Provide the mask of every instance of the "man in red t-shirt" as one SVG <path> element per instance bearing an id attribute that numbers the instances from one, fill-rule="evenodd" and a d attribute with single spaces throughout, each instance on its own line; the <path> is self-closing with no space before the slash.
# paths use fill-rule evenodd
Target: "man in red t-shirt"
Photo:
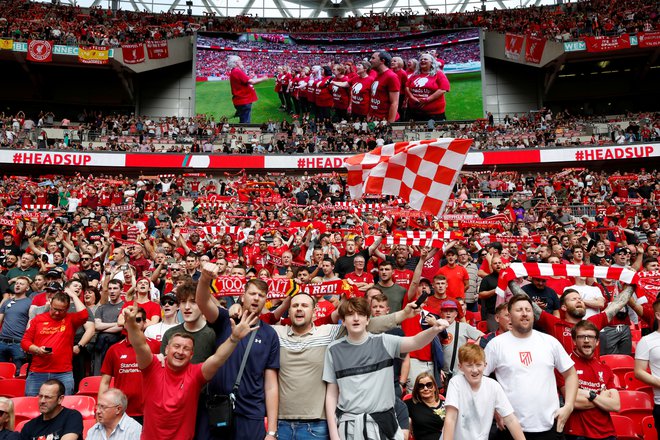
<path id="1" fill-rule="evenodd" d="M 376 51 L 372 56 L 370 60 L 372 71 L 377 72 L 374 81 L 371 85 L 371 107 L 369 115 L 371 120 L 386 120 L 390 123 L 397 121 L 399 117 L 398 110 L 399 98 L 401 87 L 400 78 L 390 68 L 392 57 L 387 51 Z"/>
<path id="2" fill-rule="evenodd" d="M 571 434 L 565 437 L 572 439 L 582 438 L 587 439 L 596 439 L 615 438 L 616 435 L 610 413 L 620 411 L 620 401 L 619 394 L 614 384 L 612 370 L 606 365 L 601 363 L 597 355 L 599 335 L 599 330 L 591 321 L 581 321 L 574 326 L 571 332 L 575 349 L 569 355 L 574 362 L 578 376 L 579 386 L 574 410 L 569 417 L 564 428 L 566 432 Z M 555 372 L 557 379 L 557 384 L 563 394 L 566 392 L 563 377 Z"/>
<path id="3" fill-rule="evenodd" d="M 362 255 L 356 255 L 353 261 L 354 267 L 354 271 L 346 274 L 345 279 L 351 280 L 355 284 L 362 295 L 363 296 L 368 289 L 374 285 L 374 279 L 372 274 L 368 272 L 365 272 L 366 260 Z"/>
<path id="4" fill-rule="evenodd" d="M 242 59 L 238 56 L 234 55 L 230 55 L 227 59 L 227 67 L 230 71 L 230 84 L 232 92 L 232 101 L 236 109 L 236 114 L 239 118 L 240 123 L 251 123 L 251 113 L 252 103 L 257 101 L 257 96 L 253 86 L 268 79 L 267 75 L 261 78 L 249 78 L 244 71 Z"/>
<path id="5" fill-rule="evenodd" d="M 135 352 L 127 338 L 111 346 L 107 352 L 101 368 L 101 382 L 99 388 L 99 397 L 110 388 L 111 381 L 114 377 L 114 387 L 120 389 L 128 398 L 127 414 L 142 424 L 143 408 L 143 399 L 142 374 L 138 368 Z M 147 317 L 145 309 L 139 308 L 136 319 L 138 327 L 143 333 L 146 326 Z M 160 353 L 160 342 L 153 339 L 145 338 L 153 354 Z"/>
<path id="6" fill-rule="evenodd" d="M 29 324 L 21 342 L 21 346 L 24 351 L 33 355 L 30 371 L 26 381 L 25 396 L 37 396 L 41 385 L 48 379 L 59 379 L 65 386 L 67 395 L 73 394 L 74 386 L 74 380 L 72 371 L 73 345 L 76 330 L 85 324 L 89 318 L 89 314 L 85 306 L 73 289 L 68 289 L 63 292 L 56 292 L 52 299 L 49 311 L 35 316 Z M 67 313 L 72 301 L 75 306 L 76 313 Z"/>
<path id="7" fill-rule="evenodd" d="M 137 322 L 138 308 L 133 305 L 123 310 L 128 338 L 136 354 L 137 364 L 143 375 L 143 388 L 149 389 L 149 398 L 144 401 L 144 424 L 141 439 L 146 440 L 162 438 L 174 438 L 182 440 L 190 440 L 194 438 L 195 424 L 199 395 L 204 385 L 211 380 L 217 371 L 231 355 L 239 341 L 251 332 L 257 329 L 258 316 L 245 311 L 238 325 L 232 323 L 232 334 L 203 364 L 191 364 L 194 347 L 194 340 L 191 335 L 177 333 L 170 339 L 166 348 L 164 366 L 152 352 Z"/>
<path id="8" fill-rule="evenodd" d="M 465 291 L 469 285 L 469 276 L 467 270 L 462 266 L 457 264 L 457 253 L 455 248 L 452 247 L 445 250 L 445 257 L 447 261 L 447 264 L 441 267 L 436 274 L 443 275 L 446 277 L 447 285 L 447 293 L 448 297 L 455 299 L 459 297 L 464 297 Z"/>

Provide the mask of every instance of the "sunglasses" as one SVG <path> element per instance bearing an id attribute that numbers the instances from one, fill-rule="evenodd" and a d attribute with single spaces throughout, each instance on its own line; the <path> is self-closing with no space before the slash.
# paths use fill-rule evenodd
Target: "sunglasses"
<path id="1" fill-rule="evenodd" d="M 421 389 L 425 389 L 423 388 L 429 389 L 433 389 L 434 387 L 434 386 L 433 382 L 427 382 L 425 383 L 419 383 L 418 386 Z"/>
<path id="2" fill-rule="evenodd" d="M 141 317 L 136 317 L 136 319 L 135 319 L 137 323 L 141 323 L 143 320 L 143 318 Z"/>
<path id="3" fill-rule="evenodd" d="M 163 304 L 163 305 L 172 306 L 173 306 L 177 304 L 175 301 L 171 300 L 166 300 Z"/>

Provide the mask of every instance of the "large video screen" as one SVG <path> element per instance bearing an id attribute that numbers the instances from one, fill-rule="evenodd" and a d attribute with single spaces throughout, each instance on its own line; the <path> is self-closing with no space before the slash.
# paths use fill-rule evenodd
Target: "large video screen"
<path id="1" fill-rule="evenodd" d="M 397 121 L 440 119 L 439 112 L 449 121 L 483 118 L 482 69 L 480 31 L 475 28 L 411 33 L 302 34 L 212 33 L 197 33 L 195 65 L 196 85 L 195 107 L 196 113 L 228 118 L 230 123 L 246 122 L 257 123 L 308 116 L 337 119 L 368 118 L 373 116 L 359 94 L 366 95 L 364 99 L 376 100 L 376 87 L 377 68 L 363 72 L 374 52 L 385 50 L 392 58 L 391 67 L 395 70 L 402 86 L 407 85 L 409 93 L 401 89 Z M 235 86 L 233 93 L 230 78 L 233 72 Z M 247 102 L 250 114 L 245 114 Z M 440 88 L 444 93 L 434 93 Z"/>

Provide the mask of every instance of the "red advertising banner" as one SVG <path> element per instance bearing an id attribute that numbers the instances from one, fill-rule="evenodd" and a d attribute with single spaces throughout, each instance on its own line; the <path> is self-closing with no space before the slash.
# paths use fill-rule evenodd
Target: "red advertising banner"
<path id="1" fill-rule="evenodd" d="M 147 50 L 149 59 L 159 59 L 168 58 L 169 55 L 168 50 L 168 40 L 160 40 L 158 41 L 146 41 Z"/>
<path id="2" fill-rule="evenodd" d="M 506 33 L 505 38 L 505 57 L 512 60 L 519 60 L 523 47 L 525 36 L 516 34 Z"/>
<path id="3" fill-rule="evenodd" d="M 588 52 L 600 52 L 627 49 L 631 47 L 629 34 L 623 34 L 619 36 L 612 36 L 584 37 Z"/>
<path id="4" fill-rule="evenodd" d="M 547 40 L 544 38 L 535 37 L 531 36 L 527 36 L 526 39 L 525 54 L 525 58 L 526 62 L 537 64 L 540 64 L 546 43 Z"/>
<path id="5" fill-rule="evenodd" d="M 126 44 L 122 45 L 122 53 L 125 64 L 137 64 L 145 62 L 145 56 L 144 45 L 140 43 L 141 44 Z"/>
<path id="6" fill-rule="evenodd" d="M 53 44 L 51 41 L 41 40 L 29 40 L 28 43 L 27 60 L 35 62 L 52 62 L 52 58 Z"/>
<path id="7" fill-rule="evenodd" d="M 638 38 L 638 46 L 641 48 L 656 47 L 660 47 L 660 31 L 654 31 L 652 32 L 641 32 L 637 34 Z"/>

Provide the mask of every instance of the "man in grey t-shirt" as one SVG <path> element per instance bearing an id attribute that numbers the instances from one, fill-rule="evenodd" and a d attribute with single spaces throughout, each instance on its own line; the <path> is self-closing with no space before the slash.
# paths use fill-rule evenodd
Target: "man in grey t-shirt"
<path id="1" fill-rule="evenodd" d="M 441 307 L 443 318 L 450 322 L 447 328 L 448 338 L 443 340 L 443 351 L 444 361 L 443 372 L 455 374 L 458 372 L 458 349 L 470 340 L 478 341 L 483 336 L 482 332 L 468 324 L 457 320 L 459 304 L 454 300 L 446 300 L 442 302 Z"/>
<path id="2" fill-rule="evenodd" d="M 0 362 L 13 362 L 16 366 L 16 375 L 25 361 L 25 354 L 20 345 L 24 333 L 29 319 L 29 310 L 32 300 L 26 296 L 30 289 L 30 280 L 28 277 L 20 276 L 17 277 L 13 287 L 14 293 L 14 297 L 4 302 L 0 308 L 0 324 L 2 327 L 0 334 Z"/>

